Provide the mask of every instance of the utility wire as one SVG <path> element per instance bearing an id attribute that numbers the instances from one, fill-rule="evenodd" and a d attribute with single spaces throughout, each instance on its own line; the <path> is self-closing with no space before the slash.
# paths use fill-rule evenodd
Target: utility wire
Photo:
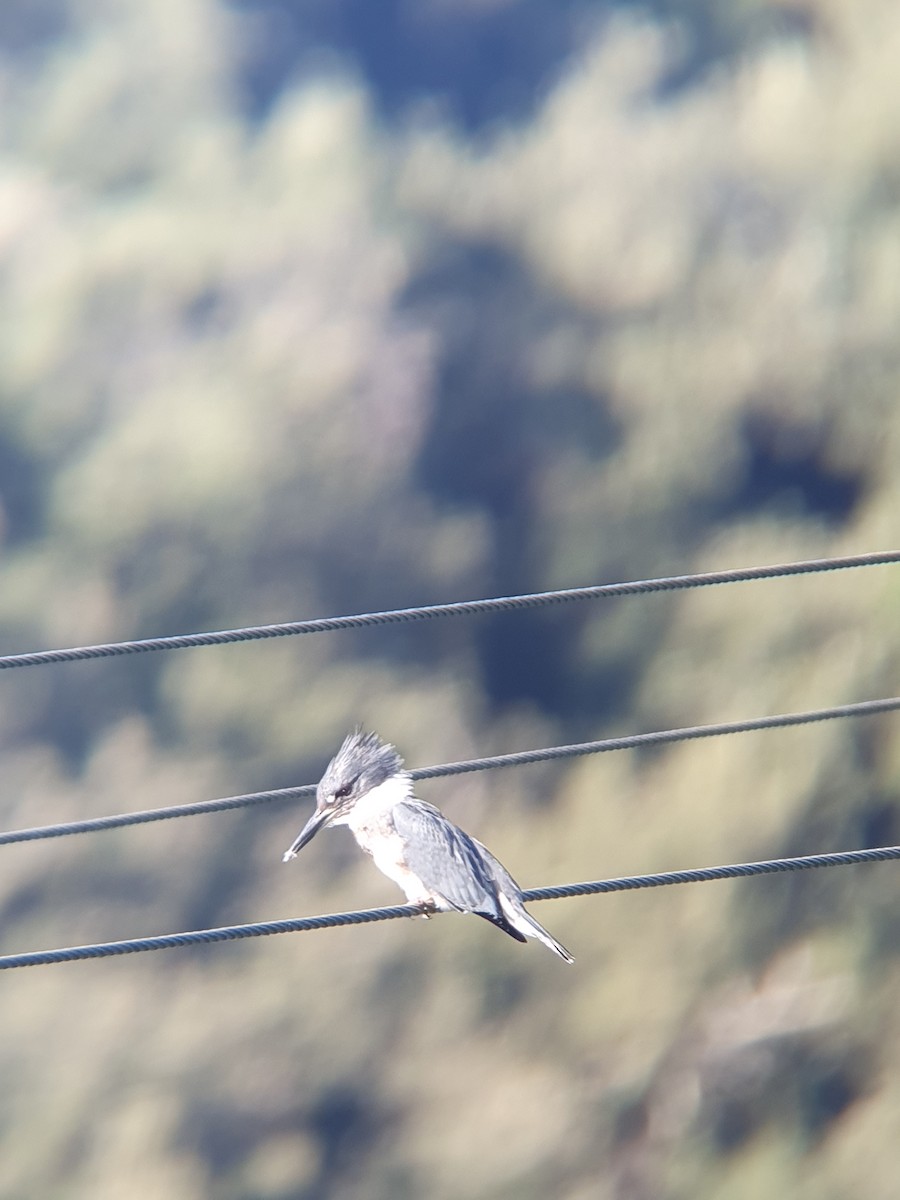
<path id="1" fill-rule="evenodd" d="M 532 608 L 583 600 L 620 597 L 826 572 L 900 562 L 900 551 L 885 551 L 859 555 L 679 576 L 417 607 L 261 626 L 0 656 L 0 670 L 158 651 L 226 644 L 445 617 Z"/>
<path id="2" fill-rule="evenodd" d="M 315 784 L 209 800 L 181 805 L 125 813 L 64 823 L 46 825 L 0 833 L 0 845 L 4 845 L 99 831 L 177 818 L 231 810 L 279 800 L 299 798 L 316 794 Z"/>
<path id="3" fill-rule="evenodd" d="M 0 970 L 116 956 L 134 953 L 258 937 L 290 932 L 302 932 L 348 925 L 357 925 L 421 915 L 422 909 L 412 904 L 228 927 L 11 955 L 0 957 Z M 526 890 L 521 895 L 525 902 L 671 886 L 678 884 L 714 881 L 835 866 L 900 860 L 900 845 L 858 850 L 625 877 Z"/>
<path id="4" fill-rule="evenodd" d="M 890 697 L 817 710 L 630 735 L 577 744 L 519 752 L 415 769 L 409 773 L 415 781 L 492 769 L 515 767 L 612 751 L 652 747 L 690 740 L 805 725 L 837 719 L 866 716 L 900 710 L 900 697 Z M 46 825 L 0 833 L 0 845 L 47 839 L 234 809 L 275 801 L 300 798 L 315 794 L 316 785 L 303 785 L 272 791 L 258 792 L 170 807 L 145 810 L 65 823 Z"/>

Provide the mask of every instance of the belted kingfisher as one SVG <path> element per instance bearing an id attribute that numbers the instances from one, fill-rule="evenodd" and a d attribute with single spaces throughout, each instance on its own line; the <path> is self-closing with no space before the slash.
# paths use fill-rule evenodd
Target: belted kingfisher
<path id="1" fill-rule="evenodd" d="M 348 825 L 360 847 L 371 857 L 378 868 L 401 887 L 410 902 L 421 907 L 424 917 L 438 910 L 470 912 L 487 919 L 520 943 L 530 937 L 540 940 L 567 963 L 575 961 L 569 952 L 524 909 L 521 890 L 504 867 L 482 844 L 449 821 L 438 809 L 413 795 L 413 782 L 397 750 L 373 733 L 358 729 L 346 737 L 317 786 L 316 810 L 282 858 L 287 863 L 326 825 Z"/>

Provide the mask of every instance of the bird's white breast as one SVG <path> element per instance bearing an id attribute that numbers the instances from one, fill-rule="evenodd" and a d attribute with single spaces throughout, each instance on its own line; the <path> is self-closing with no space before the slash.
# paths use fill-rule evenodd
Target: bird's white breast
<path id="1" fill-rule="evenodd" d="M 398 804 L 406 800 L 411 794 L 411 782 L 406 776 L 393 776 L 364 795 L 357 801 L 348 815 L 339 822 L 347 824 L 358 838 L 358 832 L 368 828 L 378 828 L 387 825 L 393 827 L 390 817 L 391 810 Z"/>
<path id="2" fill-rule="evenodd" d="M 346 816 L 333 823 L 346 824 L 351 830 L 359 846 L 372 857 L 374 864 L 403 890 L 408 900 L 414 903 L 433 902 L 438 907 L 447 907 L 442 898 L 438 897 L 414 874 L 404 864 L 404 841 L 396 831 L 392 817 L 393 808 L 409 798 L 412 793 L 411 781 L 405 776 L 394 776 L 361 797 Z"/>

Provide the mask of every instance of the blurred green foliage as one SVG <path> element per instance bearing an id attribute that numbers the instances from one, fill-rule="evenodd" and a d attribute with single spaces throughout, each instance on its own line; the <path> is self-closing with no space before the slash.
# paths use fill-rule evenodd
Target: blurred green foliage
<path id="1" fill-rule="evenodd" d="M 897 135 L 900 11 L 879 1 L 661 5 L 622 17 L 562 4 L 574 47 L 523 109 L 472 128 L 437 100 L 386 110 L 360 56 L 308 52 L 261 112 L 240 91 L 273 5 L 117 0 L 9 0 L 0 16 L 0 623 L 4 652 L 893 547 L 900 527 L 900 212 Z M 564 903 L 538 914 L 577 955 L 571 970 L 471 919 L 412 922 L 5 974 L 0 989 L 0 1195 L 84 1199 L 381 1197 L 713 1200 L 770 1195 L 877 1200 L 893 1195 L 900 1112 L 896 868 L 882 866 Z M 897 692 L 897 575 L 889 568 L 611 604 L 12 673 L 0 682 L 4 828 L 311 781 L 353 722 L 377 728 L 417 765 L 632 730 L 814 707 Z M 892 718 L 716 741 L 429 785 L 426 794 L 495 849 L 525 885 L 890 842 L 898 838 L 900 743 Z M 5 952 L 393 902 L 397 897 L 343 835 L 322 839 L 288 870 L 278 860 L 305 813 L 272 808 L 4 849 L 0 896 Z M 540 21 L 531 0 L 503 5 L 423 3 L 419 20 L 456 33 L 455 55 L 480 22 Z M 535 23 L 504 70 L 533 64 L 541 28 Z"/>

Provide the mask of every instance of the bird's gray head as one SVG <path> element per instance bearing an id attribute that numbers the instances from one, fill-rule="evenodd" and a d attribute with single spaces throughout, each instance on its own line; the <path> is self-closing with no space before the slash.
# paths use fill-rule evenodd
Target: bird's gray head
<path id="1" fill-rule="evenodd" d="M 317 787 L 317 808 L 333 809 L 332 817 L 343 815 L 351 809 L 359 798 L 391 777 L 403 771 L 403 761 L 393 746 L 381 740 L 377 734 L 357 729 L 347 737 L 330 763 Z"/>
<path id="2" fill-rule="evenodd" d="M 364 795 L 393 776 L 404 773 L 403 760 L 393 746 L 383 741 L 377 734 L 358 729 L 349 734 L 327 767 L 317 787 L 316 810 L 284 856 L 284 861 L 291 859 L 309 842 L 318 830 L 347 815 Z"/>

